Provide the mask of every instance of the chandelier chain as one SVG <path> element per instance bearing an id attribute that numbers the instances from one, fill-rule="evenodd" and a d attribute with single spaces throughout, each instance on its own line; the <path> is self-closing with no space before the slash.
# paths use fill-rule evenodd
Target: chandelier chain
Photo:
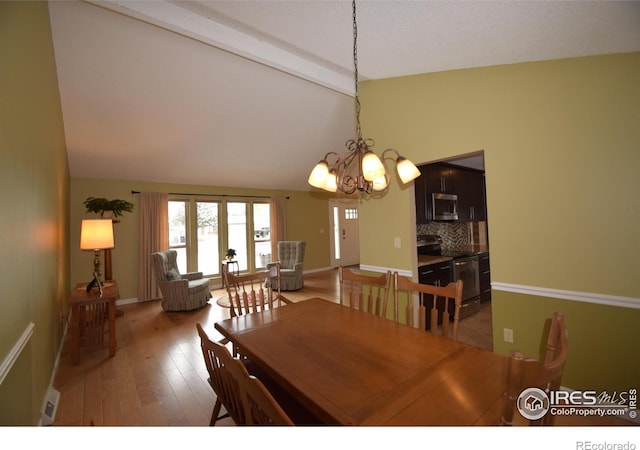
<path id="1" fill-rule="evenodd" d="M 352 12 L 353 22 L 353 54 L 354 66 L 355 94 L 355 102 L 356 124 L 356 136 L 358 140 L 362 139 L 361 127 L 360 122 L 360 108 L 359 93 L 358 70 L 357 45 L 357 38 L 358 32 L 357 32 L 356 9 L 356 2 L 357 1 L 353 0 L 352 4 L 353 14 Z"/>
<path id="2" fill-rule="evenodd" d="M 308 181 L 310 185 L 332 192 L 339 190 L 346 194 L 352 194 L 357 190 L 364 197 L 386 191 L 390 180 L 386 164 L 386 156 L 390 151 L 396 154 L 396 167 L 401 180 L 405 184 L 417 177 L 420 173 L 413 163 L 400 156 L 395 149 L 389 148 L 382 153 L 382 157 L 378 157 L 371 149 L 375 144 L 373 139 L 363 139 L 362 134 L 360 120 L 361 107 L 359 97 L 359 80 L 357 46 L 358 33 L 356 15 L 356 0 L 352 0 L 354 83 L 355 81 L 354 102 L 356 129 L 356 138 L 346 141 L 347 154 L 343 157 L 334 152 L 328 152 L 323 159 L 313 169 Z M 327 160 L 330 155 L 336 159 L 331 166 Z"/>

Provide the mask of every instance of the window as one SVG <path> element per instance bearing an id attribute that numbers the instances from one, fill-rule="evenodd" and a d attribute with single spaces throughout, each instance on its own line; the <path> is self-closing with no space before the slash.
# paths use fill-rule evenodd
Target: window
<path id="1" fill-rule="evenodd" d="M 345 208 L 345 220 L 353 220 L 358 219 L 358 209 L 356 208 Z"/>
<path id="2" fill-rule="evenodd" d="M 186 202 L 169 201 L 168 209 L 169 225 L 169 248 L 177 251 L 177 260 L 178 268 L 181 273 L 187 273 L 187 264 L 186 237 L 187 233 L 186 222 Z"/>
<path id="3" fill-rule="evenodd" d="M 254 230 L 255 268 L 266 268 L 267 264 L 271 261 L 270 206 L 268 203 L 253 203 L 253 216 Z"/>
<path id="4" fill-rule="evenodd" d="M 204 200 L 194 197 L 177 196 L 169 201 L 169 247 L 178 251 L 178 266 L 181 272 L 201 271 L 207 277 L 220 276 L 220 263 L 229 247 L 236 250 L 236 260 L 241 271 L 251 271 L 265 267 L 271 259 L 270 216 L 270 203 L 257 200 Z"/>
<path id="5" fill-rule="evenodd" d="M 239 270 L 246 271 L 248 267 L 247 248 L 247 212 L 246 203 L 235 202 L 227 204 L 228 245 L 228 248 L 232 248 L 236 250 L 236 255 L 235 259 L 238 260 Z"/>

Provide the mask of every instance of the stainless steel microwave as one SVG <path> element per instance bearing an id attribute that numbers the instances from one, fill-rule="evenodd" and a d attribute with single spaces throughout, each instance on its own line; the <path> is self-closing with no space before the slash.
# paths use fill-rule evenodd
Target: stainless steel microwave
<path id="1" fill-rule="evenodd" d="M 432 214 L 433 220 L 451 221 L 458 220 L 457 195 L 453 194 L 436 193 L 432 193 Z"/>

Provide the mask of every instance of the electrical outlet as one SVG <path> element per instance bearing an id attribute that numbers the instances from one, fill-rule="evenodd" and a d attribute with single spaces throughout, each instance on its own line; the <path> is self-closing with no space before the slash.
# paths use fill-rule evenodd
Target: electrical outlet
<path id="1" fill-rule="evenodd" d="M 505 328 L 503 329 L 504 337 L 504 341 L 510 343 L 514 343 L 514 338 L 513 329 Z"/>
<path id="2" fill-rule="evenodd" d="M 401 248 L 401 238 L 399 237 L 394 237 L 394 248 Z"/>

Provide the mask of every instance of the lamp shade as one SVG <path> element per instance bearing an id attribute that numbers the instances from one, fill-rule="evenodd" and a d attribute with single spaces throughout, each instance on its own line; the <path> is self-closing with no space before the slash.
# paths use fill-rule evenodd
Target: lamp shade
<path id="1" fill-rule="evenodd" d="M 399 176 L 402 182 L 406 184 L 420 176 L 420 172 L 414 164 L 409 160 L 401 156 L 399 156 L 396 161 L 396 168 Z"/>
<path id="2" fill-rule="evenodd" d="M 319 188 L 324 188 L 326 181 L 326 179 L 329 173 L 329 169 L 328 164 L 326 160 L 322 160 L 315 166 L 310 175 L 308 179 L 308 183 L 313 186 Z"/>
<path id="3" fill-rule="evenodd" d="M 374 191 L 381 191 L 385 190 L 388 186 L 389 185 L 387 176 L 383 176 L 376 179 L 372 181 L 372 187 Z"/>
<path id="4" fill-rule="evenodd" d="M 362 173 L 366 181 L 372 181 L 384 176 L 386 175 L 385 169 L 379 157 L 373 152 L 368 150 L 364 154 L 362 161 Z"/>
<path id="5" fill-rule="evenodd" d="M 332 192 L 336 192 L 337 190 L 337 177 L 335 169 L 331 169 L 326 177 L 324 186 L 322 187 L 327 191 Z"/>
<path id="6" fill-rule="evenodd" d="M 88 220 L 82 220 L 80 243 L 81 250 L 92 250 L 109 249 L 114 248 L 114 244 L 113 223 L 111 219 L 92 219 Z"/>

